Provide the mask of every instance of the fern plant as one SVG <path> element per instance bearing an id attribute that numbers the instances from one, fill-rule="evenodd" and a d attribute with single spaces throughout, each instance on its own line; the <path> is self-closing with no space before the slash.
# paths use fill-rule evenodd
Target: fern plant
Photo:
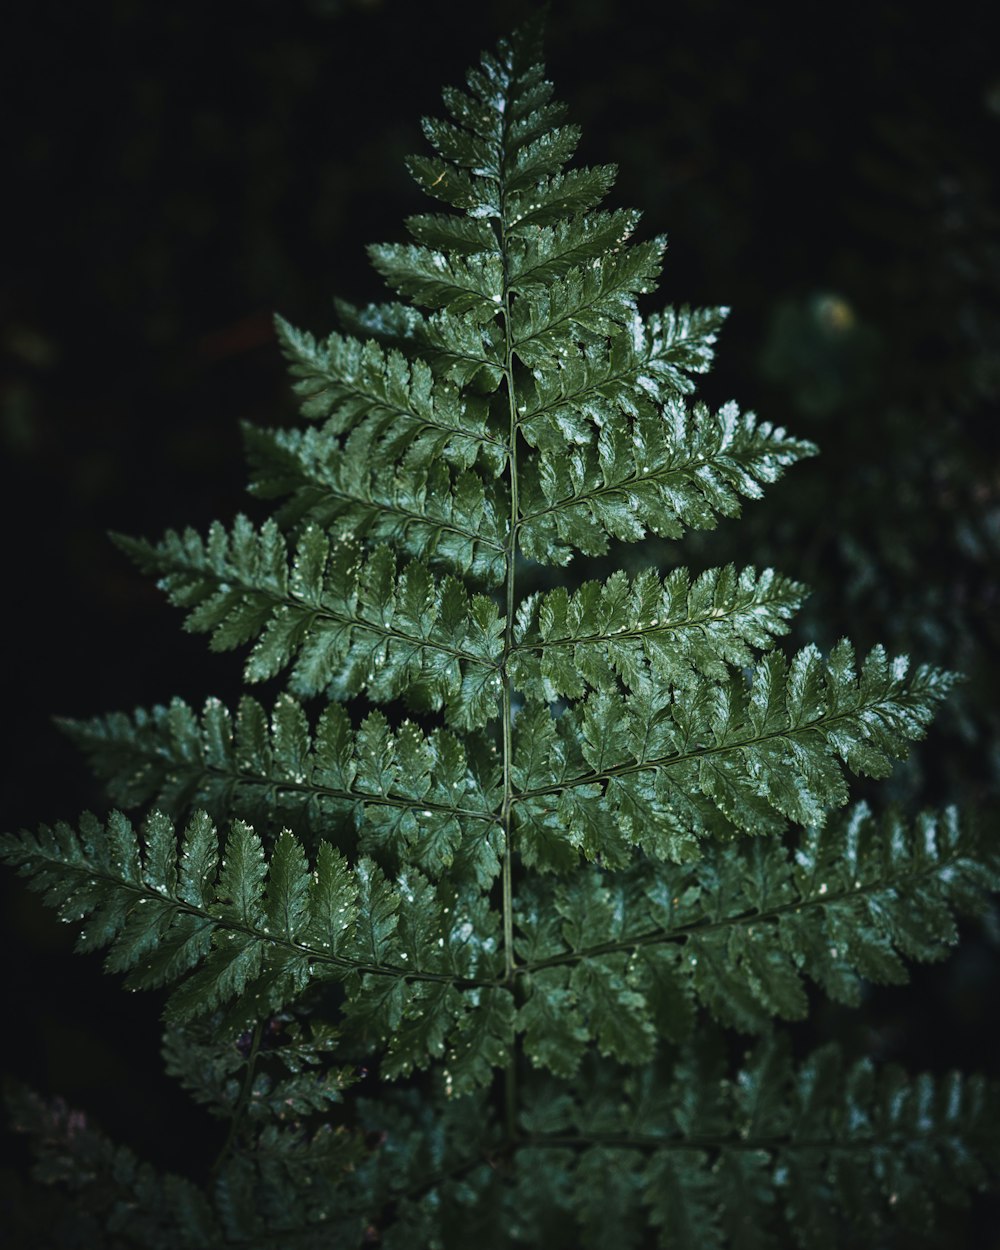
<path id="1" fill-rule="evenodd" d="M 690 399 L 693 375 L 707 370 L 725 309 L 637 311 L 658 279 L 664 240 L 632 242 L 639 214 L 600 208 L 613 168 L 566 168 L 579 138 L 544 80 L 533 26 L 504 42 L 444 98 L 451 119 L 423 122 L 435 154 L 409 161 L 416 182 L 447 209 L 407 220 L 413 243 L 371 247 L 371 262 L 403 301 L 339 310 L 344 330 L 321 341 L 278 320 L 306 427 L 245 431 L 255 497 L 281 501 L 267 520 L 119 542 L 218 651 L 249 646 L 245 680 L 278 686 L 269 699 L 168 705 L 66 724 L 122 810 L 3 839 L 2 853 L 133 989 L 166 989 L 166 1069 L 229 1130 L 207 1182 L 157 1174 L 63 1107 L 24 1091 L 12 1095 L 13 1118 L 37 1142 L 39 1177 L 60 1187 L 49 1217 L 52 1239 L 97 1246 L 572 1246 L 767 1247 L 908 1244 L 927 1233 L 937 1203 L 959 1202 L 985 1182 L 998 1156 L 995 1095 L 980 1078 L 910 1078 L 827 1046 L 799 1056 L 779 1023 L 804 1018 L 813 993 L 854 1005 L 864 981 L 902 982 L 908 961 L 941 959 L 956 940 L 956 915 L 979 910 L 1000 879 L 997 856 L 953 810 L 909 819 L 849 802 L 847 773 L 883 778 L 925 730 L 953 675 L 873 650 L 859 662 L 848 642 L 786 656 L 775 647 L 805 588 L 769 568 L 586 573 L 621 544 L 714 527 L 815 448 L 729 404 L 714 412 Z"/>

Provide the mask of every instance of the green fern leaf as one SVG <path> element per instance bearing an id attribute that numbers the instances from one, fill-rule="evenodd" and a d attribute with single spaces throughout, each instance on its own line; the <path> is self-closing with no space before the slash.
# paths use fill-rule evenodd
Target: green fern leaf
<path id="1" fill-rule="evenodd" d="M 620 422 L 602 428 L 596 448 L 585 446 L 540 453 L 535 471 L 526 473 L 519 533 L 519 546 L 525 555 L 545 563 L 567 563 L 574 548 L 585 555 L 604 554 L 611 539 L 632 543 L 650 534 L 679 539 L 687 529 L 713 529 L 719 515 L 738 516 L 741 497 L 760 498 L 763 485 L 777 480 L 788 466 L 816 451 L 811 444 L 788 437 L 785 432 L 727 405 L 714 416 L 700 403 L 691 413 L 678 401 L 671 401 L 659 415 L 647 416 L 640 412 L 630 428 Z"/>
<path id="2" fill-rule="evenodd" d="M 175 816 L 202 806 L 220 821 L 230 812 L 253 822 L 273 822 L 276 817 L 303 831 L 337 836 L 339 844 L 375 858 L 391 871 L 408 862 L 433 876 L 471 877 L 487 888 L 498 872 L 504 842 L 495 820 L 496 767 L 487 759 L 469 759 L 462 742 L 440 729 L 425 736 L 409 721 L 392 734 L 385 719 L 373 712 L 355 732 L 344 709 L 333 703 L 320 716 L 314 734 L 298 701 L 286 695 L 279 698 L 269 719 L 261 705 L 245 696 L 234 719 L 218 700 L 208 700 L 200 718 L 180 700 L 129 716 L 117 714 L 84 722 L 64 720 L 61 725 L 87 754 L 95 772 L 106 782 L 111 799 L 129 809 L 154 802 Z M 164 877 L 172 863 L 173 842 L 163 854 Z"/>
<path id="3" fill-rule="evenodd" d="M 501 442 L 488 431 L 485 405 L 472 399 L 462 401 L 450 383 L 436 384 L 430 367 L 420 361 L 411 364 L 400 352 L 383 352 L 373 341 L 366 344 L 332 334 L 321 346 L 307 333 L 298 331 L 279 318 L 277 322 L 279 338 L 290 362 L 304 416 L 324 421 L 330 434 L 353 433 L 353 447 L 365 447 L 365 454 L 387 465 L 404 452 L 416 463 L 441 454 L 457 466 L 469 468 L 481 457 L 486 468 L 496 475 L 504 469 L 507 454 Z"/>
<path id="4" fill-rule="evenodd" d="M 592 428 L 619 421 L 623 415 L 634 419 L 642 413 L 655 427 L 659 419 L 658 406 L 694 389 L 686 371 L 704 372 L 711 361 L 718 331 L 727 309 L 690 310 L 684 307 L 651 319 L 647 325 L 636 313 L 624 333 L 605 341 L 592 342 L 573 352 L 561 351 L 551 368 L 534 370 L 533 389 L 518 425 L 529 444 L 558 452 L 564 441 L 585 444 L 590 441 Z"/>
<path id="5" fill-rule="evenodd" d="M 697 672 L 716 680 L 728 680 L 728 665 L 743 666 L 753 663 L 753 648 L 765 648 L 788 629 L 786 622 L 803 600 L 804 588 L 768 569 L 759 575 L 749 567 L 739 574 L 731 567 L 706 571 L 692 582 L 686 569 L 675 569 L 663 583 L 653 570 L 631 579 L 619 571 L 604 583 L 586 582 L 572 594 L 561 588 L 524 602 L 518 612 L 511 668 L 513 683 L 526 697 L 551 702 L 561 697 L 581 698 L 589 686 L 597 690 L 616 690 L 620 681 L 633 688 L 653 680 L 664 686 L 689 686 Z"/>
<path id="6" fill-rule="evenodd" d="M 469 597 L 464 587 L 452 578 L 436 583 L 424 565 L 414 561 L 398 574 L 390 548 L 379 547 L 362 563 L 356 546 L 346 540 L 331 542 L 317 526 L 304 529 L 290 561 L 281 534 L 271 521 L 257 532 L 241 517 L 230 533 L 214 525 L 205 541 L 189 530 L 182 536 L 170 532 L 158 546 L 124 538 L 117 540 L 145 571 L 160 573 L 162 587 L 175 605 L 189 609 L 185 627 L 194 632 L 211 632 L 214 650 L 226 650 L 257 639 L 244 670 L 248 682 L 266 680 L 290 665 L 292 692 L 309 697 L 327 691 L 343 698 L 364 691 L 373 701 L 389 701 L 404 695 L 419 709 L 446 708 L 450 721 L 465 728 L 479 727 L 496 714 L 502 627 L 495 605 L 483 595 Z"/>
<path id="7" fill-rule="evenodd" d="M 477 393 L 490 393 L 498 388 L 502 379 L 503 340 L 495 323 L 477 324 L 452 315 L 445 308 L 427 316 L 409 304 L 386 303 L 359 309 L 343 300 L 336 300 L 336 307 L 340 323 L 345 330 L 356 337 L 373 340 L 384 347 L 424 359 L 435 375 L 463 388 L 475 381 Z M 459 218 L 435 217 L 436 222 L 447 222 L 464 237 L 466 220 Z"/>
<path id="8" fill-rule="evenodd" d="M 68 1107 L 62 1099 L 47 1100 L 30 1090 L 10 1087 L 6 1099 L 14 1128 L 28 1137 L 35 1159 L 35 1175 L 58 1188 L 59 1198 L 48 1202 L 43 1217 L 50 1244 L 68 1245 L 87 1236 L 94 1245 L 105 1245 L 104 1228 L 113 1219 L 117 1243 L 131 1247 L 146 1246 L 153 1250 L 196 1250 L 224 1245 L 221 1225 L 208 1197 L 193 1181 L 175 1174 L 157 1174 L 150 1164 L 141 1162 L 129 1148 L 115 1145 L 89 1122 L 84 1114 Z M 63 1210 L 62 1193 L 68 1194 L 67 1209 Z M 29 1229 L 36 1236 L 43 1229 Z"/>
<path id="9" fill-rule="evenodd" d="M 516 796 L 521 838 L 530 843 L 570 790 L 581 787 L 613 816 L 627 840 L 654 857 L 681 860 L 697 853 L 698 837 L 779 832 L 788 821 L 821 824 L 828 810 L 846 803 L 848 794 L 839 760 L 855 771 L 884 777 L 910 741 L 921 738 L 935 708 L 953 683 L 954 676 L 923 666 L 908 677 L 905 657 L 889 664 L 882 649 L 875 647 L 856 676 L 850 644 L 840 643 L 825 664 L 812 646 L 799 652 L 788 669 L 779 653 L 769 653 L 755 670 L 749 687 L 737 676 L 725 687 L 700 678 L 673 692 L 645 681 L 631 696 L 599 690 L 549 724 L 544 716 L 524 722 L 515 741 L 519 757 L 534 749 L 539 729 L 551 743 L 540 748 L 546 759 Z M 582 845 L 571 827 L 565 840 L 570 848 Z M 536 847 L 534 859 L 544 866 L 547 852 Z"/>
<path id="10" fill-rule="evenodd" d="M 939 816 L 927 813 L 910 827 L 895 815 L 877 822 L 862 804 L 842 819 L 806 833 L 790 850 L 774 839 L 718 847 L 690 866 L 646 865 L 614 874 L 588 868 L 550 892 L 541 887 L 520 897 L 517 921 L 526 1000 L 520 1010 L 529 1056 L 558 1075 L 571 1076 L 583 1054 L 583 1042 L 596 1033 L 588 1019 L 595 999 L 573 975 L 596 960 L 657 1034 L 681 1041 L 694 1030 L 694 1004 L 705 1006 L 720 1023 L 746 1031 L 760 1031 L 773 1016 L 801 1019 L 806 1011 L 805 976 L 835 1000 L 858 1006 L 863 978 L 885 983 L 907 980 L 905 960 L 940 960 L 957 941 L 956 914 L 983 914 L 991 891 L 1000 889 L 1000 859 L 973 830 L 961 827 L 953 809 Z"/>
<path id="11" fill-rule="evenodd" d="M 163 1176 L 29 1096 L 16 1103 L 50 1176 L 80 1196 L 86 1222 L 72 1236 L 126 1247 L 431 1246 L 664 1247 L 706 1250 L 872 1245 L 931 1226 L 935 1209 L 985 1184 L 998 1162 L 996 1094 L 977 1078 L 911 1078 L 823 1047 L 798 1064 L 777 1021 L 803 1020 L 815 994 L 857 1005 L 865 984 L 905 981 L 910 961 L 940 960 L 956 943 L 958 916 L 983 913 L 1000 880 L 997 851 L 952 810 L 912 821 L 849 803 L 849 773 L 882 779 L 922 736 L 955 676 L 872 648 L 858 669 L 851 643 L 777 651 L 805 588 L 773 570 L 668 566 L 637 573 L 585 566 L 578 578 L 539 568 L 621 553 L 617 545 L 711 529 L 817 449 L 728 402 L 716 412 L 688 396 L 711 363 L 725 308 L 643 310 L 658 282 L 664 237 L 637 238 L 638 212 L 602 206 L 616 170 L 570 165 L 580 137 L 545 79 L 533 22 L 443 95 L 447 116 L 422 122 L 432 151 L 407 162 L 416 182 L 444 207 L 408 217 L 409 240 L 373 244 L 368 257 L 399 300 L 337 309 L 341 329 L 321 338 L 276 321 L 306 427 L 245 431 L 253 496 L 276 507 L 268 518 L 120 543 L 218 651 L 249 647 L 244 679 L 278 685 L 269 709 L 247 696 L 230 712 L 216 699 L 65 723 L 124 814 L 0 838 L 0 853 L 131 989 L 165 990 L 167 1071 L 230 1129 L 207 1190 Z M 758 1037 L 740 1066 L 723 1028 Z M 370 1064 L 373 1100 L 351 1093 Z"/>
<path id="12" fill-rule="evenodd" d="M 492 492 L 478 475 L 469 470 L 454 476 L 441 460 L 429 466 L 400 469 L 387 488 L 383 475 L 366 465 L 345 461 L 327 437 L 316 431 L 268 431 L 246 426 L 244 434 L 253 473 L 251 489 L 259 498 L 289 497 L 276 516 L 281 525 L 299 527 L 304 521 L 329 531 L 350 534 L 372 546 L 388 543 L 444 572 L 470 576 L 493 587 L 504 577 L 503 543 L 505 537 Z"/>
<path id="13" fill-rule="evenodd" d="M 911 1081 L 895 1066 L 878 1073 L 867 1060 L 847 1068 L 837 1047 L 828 1045 L 794 1068 L 783 1042 L 766 1038 L 733 1077 L 726 1075 L 716 1048 L 681 1054 L 667 1089 L 649 1069 L 626 1083 L 624 1098 L 609 1101 L 611 1072 L 581 1083 L 541 1131 L 529 1129 L 532 1152 L 522 1164 L 543 1177 L 549 1169 L 592 1177 L 598 1161 L 609 1173 L 632 1179 L 605 1191 L 610 1201 L 635 1202 L 639 1190 L 651 1224 L 663 1230 L 661 1244 L 689 1248 L 779 1246 L 793 1239 L 802 1246 L 884 1246 L 886 1230 L 898 1221 L 912 1234 L 934 1220 L 932 1197 L 948 1202 L 963 1201 L 968 1191 L 982 1185 L 995 1156 L 989 1124 L 996 1097 L 980 1081 L 953 1076 L 937 1081 L 925 1074 Z M 569 1206 L 579 1189 L 551 1188 L 548 1199 L 562 1205 L 564 1218 L 579 1219 L 589 1208 Z M 516 1182 L 534 1190 L 538 1181 L 519 1174 Z M 591 1229 L 584 1227 L 583 1244 L 596 1246 Z M 805 1211 L 800 1195 L 812 1205 Z"/>
<path id="14" fill-rule="evenodd" d="M 0 857 L 19 868 L 67 921 L 86 920 L 77 946 L 83 951 L 109 946 L 108 971 L 128 971 L 132 989 L 174 983 L 166 1018 L 180 1024 L 226 1007 L 231 1027 L 256 1020 L 297 1000 L 315 979 L 346 980 L 348 1021 L 395 1031 L 405 1017 L 423 1011 L 437 986 L 436 1011 L 448 1013 L 442 1027 L 456 1056 L 456 1076 L 464 1090 L 490 1077 L 493 1065 L 505 1061 L 514 1009 L 510 994 L 492 984 L 496 968 L 495 920 L 483 895 L 446 889 L 442 894 L 414 872 L 392 884 L 372 862 L 361 858 L 353 868 L 328 844 L 322 843 L 311 872 L 299 841 L 283 831 L 269 860 L 253 828 L 235 820 L 221 857 L 215 829 L 203 814 L 194 818 L 173 857 L 179 869 L 168 883 L 163 878 L 164 843 L 174 832 L 163 816 L 153 815 L 144 827 L 143 846 L 126 818 L 115 813 L 103 828 L 93 817 L 84 817 L 78 834 L 66 825 L 0 841 Z M 397 1072 L 424 1065 L 440 1053 L 442 1035 L 429 1026 L 417 1032 L 421 1050 L 405 1032 L 394 1038 L 389 1059 L 399 1058 Z M 453 915 L 459 939 L 446 945 L 436 939 L 444 914 Z M 480 996 L 488 991 L 494 1000 L 489 1013 L 478 1012 Z"/>
<path id="15" fill-rule="evenodd" d="M 564 353 L 567 334 L 589 344 L 606 336 L 623 333 L 631 322 L 637 294 L 651 291 L 660 268 L 665 239 L 632 246 L 627 252 L 592 261 L 586 268 L 570 270 L 564 278 L 552 279 L 540 289 L 532 285 L 523 289 L 511 316 L 512 350 L 518 359 L 531 369 L 543 368 Z"/>

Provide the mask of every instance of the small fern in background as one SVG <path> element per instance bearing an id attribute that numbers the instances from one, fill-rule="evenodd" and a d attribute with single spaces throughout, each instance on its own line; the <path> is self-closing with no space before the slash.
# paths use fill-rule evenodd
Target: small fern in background
<path id="1" fill-rule="evenodd" d="M 613 168 L 567 168 L 578 139 L 542 74 L 536 31 L 526 28 L 444 95 L 450 120 L 423 122 L 435 155 L 412 158 L 411 174 L 446 209 L 407 220 L 413 243 L 372 246 L 371 261 L 403 302 L 340 310 L 343 331 L 321 341 L 278 320 L 306 427 L 245 431 L 255 496 L 280 502 L 269 519 L 120 543 L 217 650 L 249 647 L 245 681 L 280 686 L 269 698 L 191 708 L 183 702 L 66 725 L 124 811 L 3 839 L 2 853 L 133 989 L 166 989 L 166 1068 L 229 1132 L 207 1182 L 158 1175 L 59 1105 L 15 1092 L 12 1116 L 37 1142 L 39 1176 L 71 1196 L 48 1230 L 56 1243 L 120 1246 L 412 1246 L 759 1247 L 911 1244 L 931 1237 L 935 1208 L 984 1185 L 1000 1153 L 996 1097 L 979 1078 L 930 1079 L 847 1060 L 834 1044 L 797 1056 L 779 1023 L 805 1018 L 812 994 L 856 1005 L 863 982 L 905 981 L 907 960 L 942 959 L 957 939 L 956 916 L 980 911 L 1000 880 L 998 857 L 953 810 L 907 818 L 849 802 L 848 775 L 884 777 L 925 729 L 954 676 L 873 650 L 859 660 L 848 641 L 787 656 L 774 647 L 807 592 L 788 576 L 748 566 L 588 577 L 588 558 L 613 559 L 621 544 L 713 527 L 816 448 L 728 403 L 715 413 L 692 399 L 692 376 L 708 369 L 725 309 L 638 314 L 637 299 L 656 288 L 664 241 L 633 242 L 638 213 L 600 208 Z"/>

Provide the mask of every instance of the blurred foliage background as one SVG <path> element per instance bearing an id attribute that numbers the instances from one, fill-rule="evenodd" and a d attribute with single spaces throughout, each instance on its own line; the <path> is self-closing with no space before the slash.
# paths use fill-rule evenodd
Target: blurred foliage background
<path id="1" fill-rule="evenodd" d="M 7 740 L 3 827 L 30 826 L 104 804 L 85 768 L 49 722 L 53 712 L 79 716 L 181 697 L 233 699 L 240 689 L 239 657 L 211 657 L 105 539 L 108 528 L 155 537 L 169 525 L 206 523 L 247 506 L 238 421 L 274 423 L 293 413 L 269 320 L 273 309 L 318 332 L 333 328 L 333 294 L 361 303 L 382 296 L 363 244 L 402 237 L 402 217 L 423 207 L 402 158 L 423 146 L 417 119 L 436 110 L 440 91 L 534 6 L 493 0 L 245 0 L 241 3 L 37 0 L 10 26 L 0 51 L 8 218 L 0 276 L 0 442 L 3 474 Z M 677 552 L 665 544 L 646 547 L 633 563 L 769 562 L 815 588 L 794 640 L 829 644 L 842 634 L 959 668 L 970 677 L 922 751 L 890 783 L 890 796 L 910 804 L 958 801 L 992 825 L 1000 770 L 998 549 L 1000 544 L 1000 73 L 984 5 L 957 0 L 942 14 L 887 0 L 810 9 L 773 0 L 679 0 L 653 7 L 630 0 L 555 0 L 549 19 L 549 73 L 584 133 L 582 158 L 620 164 L 616 203 L 643 208 L 647 232 L 669 231 L 671 245 L 658 302 L 730 305 L 734 310 L 702 393 L 712 404 L 731 398 L 821 445 L 822 453 L 728 525 Z M 158 1003 L 125 996 L 93 958 L 70 960 L 71 936 L 4 877 L 5 1067 L 45 1092 L 60 1093 L 159 1165 L 197 1172 L 219 1147 L 157 1069 Z M 857 1052 L 940 1070 L 953 1065 L 999 1072 L 1000 919 L 969 927 L 948 964 L 916 970 L 910 987 L 877 990 L 859 1014 L 826 1007 L 801 1032 L 801 1044 L 837 1034 Z"/>

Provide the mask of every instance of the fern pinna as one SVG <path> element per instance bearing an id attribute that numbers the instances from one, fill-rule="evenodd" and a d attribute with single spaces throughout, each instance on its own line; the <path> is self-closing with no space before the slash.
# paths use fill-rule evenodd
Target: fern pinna
<path id="1" fill-rule="evenodd" d="M 586 579 L 587 561 L 651 534 L 675 539 L 731 516 L 814 447 L 728 404 L 715 413 L 691 398 L 693 375 L 707 370 L 725 309 L 639 314 L 636 300 L 655 288 L 665 241 L 633 242 L 638 213 L 600 208 L 613 168 L 566 168 L 579 137 L 551 96 L 531 29 L 505 41 L 444 98 L 451 120 L 423 122 L 435 154 L 409 161 L 415 181 L 446 208 L 407 220 L 413 243 L 372 246 L 371 262 L 403 301 L 340 311 L 343 330 L 323 340 L 277 322 L 307 426 L 246 432 L 254 496 L 279 502 L 271 518 L 120 543 L 218 651 L 247 646 L 246 682 L 280 681 L 272 698 L 194 709 L 181 702 L 66 725 L 125 810 L 3 840 L 3 853 L 133 988 L 166 988 L 166 1066 L 230 1131 L 207 1183 L 161 1175 L 29 1092 L 13 1096 L 15 1121 L 37 1139 L 41 1173 L 72 1193 L 72 1232 L 112 1246 L 534 1246 L 743 1248 L 907 1244 L 929 1235 L 934 1207 L 982 1185 L 997 1157 L 995 1096 L 979 1079 L 916 1077 L 847 1060 L 833 1044 L 799 1057 L 775 1022 L 805 1017 L 811 987 L 841 1003 L 858 1003 L 862 981 L 901 982 L 909 959 L 940 959 L 956 940 L 956 914 L 978 911 L 998 881 L 997 857 L 953 811 L 907 819 L 848 804 L 847 773 L 883 778 L 924 730 L 953 676 L 840 642 L 830 654 L 774 649 L 806 591 L 773 569 L 654 570 Z M 737 1055 L 730 1030 L 756 1038 Z"/>

